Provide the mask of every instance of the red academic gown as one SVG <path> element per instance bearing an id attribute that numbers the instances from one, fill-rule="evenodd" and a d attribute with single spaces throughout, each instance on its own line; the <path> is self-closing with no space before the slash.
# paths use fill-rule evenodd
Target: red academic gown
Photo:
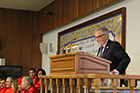
<path id="1" fill-rule="evenodd" d="M 40 81 L 38 81 L 34 86 L 39 89 L 37 90 L 40 90 Z M 43 88 L 45 91 L 45 85 L 44 83 Z"/>
<path id="2" fill-rule="evenodd" d="M 34 76 L 33 79 L 33 84 L 35 87 L 35 85 L 39 80 L 37 76 Z"/>
<path id="3" fill-rule="evenodd" d="M 5 88 L 1 88 L 0 91 L 0 93 L 6 93 L 6 86 Z"/>
<path id="4" fill-rule="evenodd" d="M 38 89 L 33 86 L 31 86 L 26 90 L 24 90 L 20 93 L 39 93 Z"/>
<path id="5" fill-rule="evenodd" d="M 12 87 L 8 88 L 7 87 L 5 93 L 13 93 Z"/>

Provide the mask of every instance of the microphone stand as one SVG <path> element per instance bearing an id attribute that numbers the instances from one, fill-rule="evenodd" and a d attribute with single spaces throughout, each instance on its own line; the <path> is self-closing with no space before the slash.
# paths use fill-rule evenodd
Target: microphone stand
<path id="1" fill-rule="evenodd" d="M 59 50 L 63 47 L 65 48 L 75 40 L 77 39 L 75 38 L 71 40 L 71 41 L 57 49 L 56 55 L 58 55 Z"/>

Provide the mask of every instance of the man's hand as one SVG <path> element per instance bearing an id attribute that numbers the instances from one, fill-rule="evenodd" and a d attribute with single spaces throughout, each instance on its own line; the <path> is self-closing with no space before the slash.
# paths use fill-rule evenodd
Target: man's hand
<path id="1" fill-rule="evenodd" d="M 114 74 L 115 73 L 119 73 L 119 71 L 115 69 L 109 72 L 112 72 Z"/>

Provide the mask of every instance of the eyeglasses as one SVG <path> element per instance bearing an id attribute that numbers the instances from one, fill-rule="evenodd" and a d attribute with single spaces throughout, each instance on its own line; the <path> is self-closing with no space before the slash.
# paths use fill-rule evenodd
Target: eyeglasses
<path id="1" fill-rule="evenodd" d="M 103 34 L 101 35 L 94 38 L 99 38 L 105 35 L 106 34 Z"/>
<path id="2" fill-rule="evenodd" d="M 25 82 L 20 83 L 23 84 L 27 82 Z"/>

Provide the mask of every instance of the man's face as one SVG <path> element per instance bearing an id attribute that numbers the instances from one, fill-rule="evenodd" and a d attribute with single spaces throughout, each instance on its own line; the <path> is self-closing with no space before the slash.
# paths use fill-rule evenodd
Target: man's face
<path id="1" fill-rule="evenodd" d="M 26 81 L 22 80 L 21 87 L 21 88 L 26 90 L 26 89 L 28 85 L 28 83 Z"/>
<path id="2" fill-rule="evenodd" d="M 7 88 L 11 87 L 12 83 L 11 84 L 11 80 L 12 79 L 8 78 L 6 80 L 6 86 Z"/>
<path id="3" fill-rule="evenodd" d="M 34 78 L 33 77 L 37 74 L 33 71 L 35 70 L 30 70 L 29 73 L 30 77 Z"/>
<path id="4" fill-rule="evenodd" d="M 102 46 L 105 42 L 107 39 L 107 34 L 102 34 L 104 33 L 100 30 L 99 29 L 96 33 L 95 31 L 95 37 L 97 42 Z"/>
<path id="5" fill-rule="evenodd" d="M 0 83 L 1 84 L 1 88 L 4 88 L 6 86 L 5 81 L 6 80 L 1 80 Z"/>

